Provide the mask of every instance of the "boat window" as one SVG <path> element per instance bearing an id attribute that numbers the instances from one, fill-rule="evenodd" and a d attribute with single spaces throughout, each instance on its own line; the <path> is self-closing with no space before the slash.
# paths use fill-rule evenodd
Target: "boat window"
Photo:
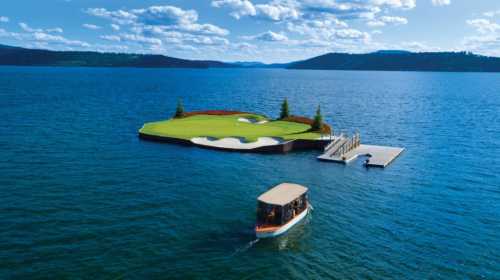
<path id="1" fill-rule="evenodd" d="M 282 209 L 284 209 L 283 218 L 283 223 L 287 223 L 288 222 L 304 211 L 307 207 L 307 198 L 306 194 L 304 194 L 287 205 Z"/>
<path id="2" fill-rule="evenodd" d="M 271 205 L 260 202 L 258 203 L 257 212 L 257 223 L 258 225 L 262 225 L 277 226 L 282 224 L 282 208 L 278 206 Z"/>

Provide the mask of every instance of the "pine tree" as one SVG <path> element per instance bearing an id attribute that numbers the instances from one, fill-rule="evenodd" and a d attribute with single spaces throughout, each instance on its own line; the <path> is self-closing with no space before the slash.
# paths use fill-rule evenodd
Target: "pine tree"
<path id="1" fill-rule="evenodd" d="M 313 121 L 312 128 L 313 131 L 319 131 L 321 132 L 323 125 L 323 118 L 321 114 L 321 109 L 319 104 L 316 111 L 316 114 Z"/>
<path id="2" fill-rule="evenodd" d="M 289 108 L 287 98 L 285 98 L 281 106 L 280 119 L 284 119 L 290 116 L 289 112 Z"/>
<path id="3" fill-rule="evenodd" d="M 184 113 L 184 108 L 182 102 L 181 98 L 180 100 L 179 98 L 177 105 L 175 113 L 174 118 L 179 118 L 183 117 Z"/>

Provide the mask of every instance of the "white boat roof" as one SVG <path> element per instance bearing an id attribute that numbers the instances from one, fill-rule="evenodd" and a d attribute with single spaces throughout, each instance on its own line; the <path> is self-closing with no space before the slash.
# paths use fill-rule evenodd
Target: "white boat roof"
<path id="1" fill-rule="evenodd" d="M 308 191 L 308 188 L 297 184 L 289 183 L 283 183 L 274 187 L 268 191 L 258 197 L 258 201 L 268 204 L 283 206 L 291 202 L 302 195 Z"/>

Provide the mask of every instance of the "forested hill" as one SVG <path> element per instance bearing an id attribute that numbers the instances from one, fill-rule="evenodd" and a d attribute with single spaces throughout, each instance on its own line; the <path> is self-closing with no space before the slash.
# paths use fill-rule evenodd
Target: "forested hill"
<path id="1" fill-rule="evenodd" d="M 75 66 L 98 67 L 136 67 L 159 68 L 275 68 L 302 69 L 345 70 L 414 71 L 445 71 L 468 72 L 500 72 L 500 58 L 483 56 L 465 52 L 427 52 L 417 53 L 393 50 L 362 54 L 330 53 L 305 60 L 284 64 L 265 64 L 258 62 L 241 62 L 227 63 L 218 61 L 181 59 L 162 55 L 118 53 L 108 53 L 76 51 L 55 51 L 14 47 L 0 44 L 0 65 L 33 66 Z"/>
<path id="2" fill-rule="evenodd" d="M 188 60 L 159 55 L 154 55 L 114 53 L 87 52 L 79 51 L 55 51 L 35 49 L 30 49 L 0 45 L 0 65 L 33 66 L 75 66 L 98 67 L 138 67 L 161 68 L 199 68 L 222 67 L 236 67 L 233 65 L 216 61 L 206 61 Z"/>
<path id="3" fill-rule="evenodd" d="M 494 57 L 481 56 L 466 52 L 427 52 L 417 53 L 402 51 L 379 51 L 374 53 L 360 54 L 330 53 L 305 60 L 291 63 L 287 68 L 292 69 L 313 69 L 336 70 L 370 70 L 393 71 L 445 71 L 468 72 L 500 72 L 500 58 Z"/>

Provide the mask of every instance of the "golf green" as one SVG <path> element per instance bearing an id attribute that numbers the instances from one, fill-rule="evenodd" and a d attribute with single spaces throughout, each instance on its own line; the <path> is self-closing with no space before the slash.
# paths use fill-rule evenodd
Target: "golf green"
<path id="1" fill-rule="evenodd" d="M 248 142 L 256 141 L 260 137 L 280 137 L 286 140 L 306 139 L 311 140 L 320 138 L 321 134 L 317 132 L 310 132 L 311 125 L 290 121 L 270 120 L 263 116 L 255 114 L 212 115 L 205 115 L 201 114 L 185 117 L 147 123 L 138 131 L 143 134 L 155 136 L 161 136 L 188 140 L 195 137 L 211 137 L 215 138 L 236 137 L 244 138 Z"/>

